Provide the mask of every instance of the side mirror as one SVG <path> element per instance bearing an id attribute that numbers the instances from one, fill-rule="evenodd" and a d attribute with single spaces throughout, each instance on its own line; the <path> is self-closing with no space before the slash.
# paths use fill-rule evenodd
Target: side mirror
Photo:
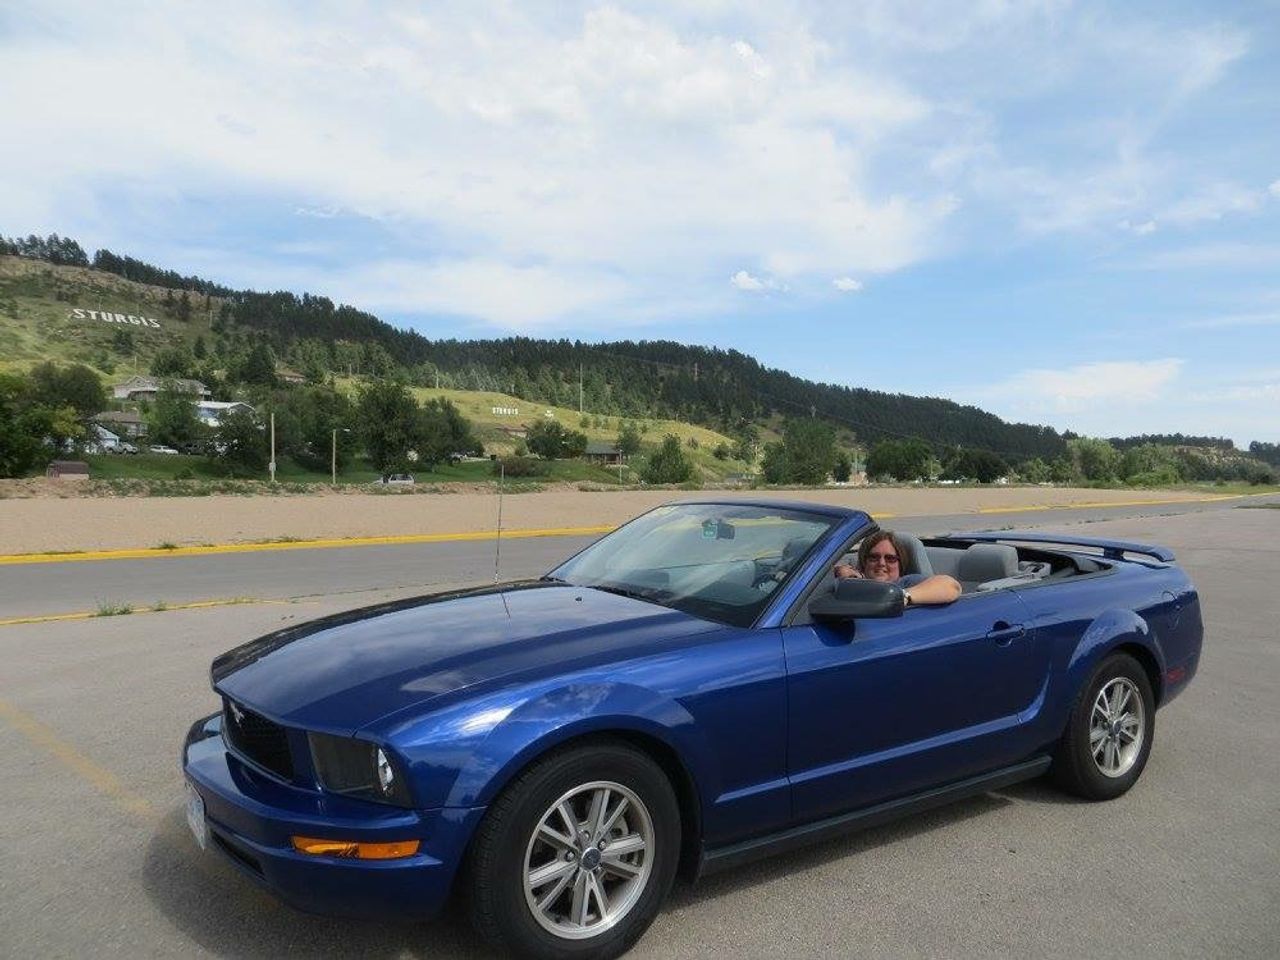
<path id="1" fill-rule="evenodd" d="M 896 584 L 864 579 L 849 578 L 836 580 L 834 590 L 831 594 L 819 597 L 810 602 L 808 609 L 811 618 L 820 621 L 845 621 L 862 618 L 888 618 L 902 615 L 905 603 L 902 588 Z"/>

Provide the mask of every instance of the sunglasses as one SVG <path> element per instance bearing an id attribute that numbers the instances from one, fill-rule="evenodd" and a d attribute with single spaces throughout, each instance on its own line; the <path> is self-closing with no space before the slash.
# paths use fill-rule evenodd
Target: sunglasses
<path id="1" fill-rule="evenodd" d="M 870 553 L 868 556 L 868 563 L 882 563 L 886 565 L 895 565 L 899 563 L 898 555 L 886 553 Z"/>

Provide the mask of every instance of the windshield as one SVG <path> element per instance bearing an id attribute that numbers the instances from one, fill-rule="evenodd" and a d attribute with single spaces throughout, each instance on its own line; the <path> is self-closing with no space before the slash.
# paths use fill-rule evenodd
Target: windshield
<path id="1" fill-rule="evenodd" d="M 809 513 L 749 505 L 683 504 L 659 507 L 610 534 L 551 573 L 549 577 L 579 586 L 592 587 L 646 600 L 729 625 L 746 626 L 753 622 L 774 592 L 788 578 L 813 545 L 832 527 L 836 520 Z"/>

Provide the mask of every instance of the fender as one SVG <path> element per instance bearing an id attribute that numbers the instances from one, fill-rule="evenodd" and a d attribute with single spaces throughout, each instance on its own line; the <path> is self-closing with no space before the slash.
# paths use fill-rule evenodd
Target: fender
<path id="1" fill-rule="evenodd" d="M 1166 668 L 1166 658 L 1158 637 L 1144 618 L 1129 609 L 1113 609 L 1104 612 L 1093 620 L 1072 652 L 1066 667 L 1064 688 L 1068 693 L 1068 703 L 1073 703 L 1077 694 L 1099 662 L 1112 651 L 1124 644 L 1139 646 L 1155 660 L 1159 676 L 1163 676 Z"/>
<path id="2" fill-rule="evenodd" d="M 416 807 L 475 807 L 489 804 L 522 769 L 545 753 L 573 739 L 590 734 L 622 731 L 646 735 L 664 744 L 678 756 L 696 790 L 701 808 L 720 790 L 719 763 L 691 715 L 679 702 L 641 686 L 587 677 L 550 687 L 502 691 L 449 708 L 390 732 L 389 739 L 408 762 Z M 693 778 L 690 769 L 704 771 L 699 781 Z"/>

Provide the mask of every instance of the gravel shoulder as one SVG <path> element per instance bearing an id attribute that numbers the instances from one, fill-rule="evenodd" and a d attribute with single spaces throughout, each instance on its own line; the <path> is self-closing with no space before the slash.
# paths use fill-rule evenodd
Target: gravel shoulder
<path id="1" fill-rule="evenodd" d="M 460 533 L 495 529 L 499 500 L 493 492 L 460 491 L 410 495 L 360 494 L 114 498 L 95 497 L 0 499 L 0 554 L 145 548 L 168 544 L 179 546 L 254 542 L 276 539 L 315 539 Z M 859 507 L 878 517 L 998 513 L 1009 510 L 1134 503 L 1200 501 L 1208 495 L 1195 491 L 1119 490 L 1025 487 L 982 489 L 850 488 L 820 490 L 708 492 L 705 496 L 748 499 L 763 496 Z M 554 490 L 506 495 L 503 499 L 503 529 L 545 529 L 617 525 L 665 501 L 700 496 L 696 491 L 662 490 L 590 492 L 575 490 Z"/>

